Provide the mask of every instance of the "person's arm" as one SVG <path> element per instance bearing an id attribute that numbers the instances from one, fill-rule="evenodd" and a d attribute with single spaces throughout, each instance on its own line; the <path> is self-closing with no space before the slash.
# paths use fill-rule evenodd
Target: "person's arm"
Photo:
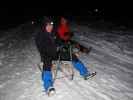
<path id="1" fill-rule="evenodd" d="M 85 53 L 89 53 L 92 48 L 93 47 L 90 47 L 88 48 L 73 40 L 70 40 L 71 45 L 73 45 L 73 47 L 79 49 L 79 51 Z"/>

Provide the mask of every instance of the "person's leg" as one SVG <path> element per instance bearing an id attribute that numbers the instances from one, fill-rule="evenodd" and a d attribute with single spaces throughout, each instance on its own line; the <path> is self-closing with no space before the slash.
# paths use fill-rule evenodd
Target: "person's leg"
<path id="1" fill-rule="evenodd" d="M 82 62 L 74 55 L 73 58 L 72 63 L 75 69 L 76 68 L 78 70 L 81 76 L 85 76 L 90 74 L 89 70 L 88 70 Z"/>
<path id="2" fill-rule="evenodd" d="M 53 79 L 51 70 L 52 62 L 52 61 L 47 58 L 48 59 L 44 61 L 43 69 L 42 78 L 44 88 L 47 93 L 49 89 L 49 88 L 53 87 Z"/>
<path id="3" fill-rule="evenodd" d="M 43 69 L 42 76 L 43 86 L 46 92 L 47 93 L 48 93 L 50 88 L 53 87 L 53 79 L 51 69 L 52 64 L 52 60 L 48 57 L 46 51 L 44 50 L 45 49 L 40 46 L 37 46 L 37 48 L 40 54 L 41 59 L 41 63 L 40 63 L 42 71 Z"/>
<path id="4" fill-rule="evenodd" d="M 45 89 L 46 93 L 50 87 L 53 87 L 53 85 L 52 72 L 50 71 L 43 71 L 42 75 L 42 79 L 44 83 L 43 85 Z"/>

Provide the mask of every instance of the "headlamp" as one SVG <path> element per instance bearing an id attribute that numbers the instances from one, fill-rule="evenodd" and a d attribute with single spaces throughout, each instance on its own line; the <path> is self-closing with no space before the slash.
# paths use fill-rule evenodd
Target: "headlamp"
<path id="1" fill-rule="evenodd" d="M 49 24 L 53 25 L 55 23 L 52 22 Z"/>

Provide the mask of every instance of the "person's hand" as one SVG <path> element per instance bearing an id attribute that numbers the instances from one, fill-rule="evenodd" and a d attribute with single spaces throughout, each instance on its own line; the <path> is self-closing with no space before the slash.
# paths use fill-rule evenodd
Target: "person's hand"
<path id="1" fill-rule="evenodd" d="M 60 48 L 58 45 L 56 48 L 57 53 L 58 51 L 59 53 Z"/>
<path id="2" fill-rule="evenodd" d="M 38 65 L 41 67 L 43 67 L 43 62 L 42 62 Z"/>
<path id="3" fill-rule="evenodd" d="M 85 48 L 84 47 L 83 52 L 88 54 L 88 52 L 89 54 L 92 49 L 92 47 L 88 47 L 90 48 Z"/>
<path id="4" fill-rule="evenodd" d="M 73 54 L 76 55 L 78 58 L 80 56 L 80 52 L 77 52 Z"/>

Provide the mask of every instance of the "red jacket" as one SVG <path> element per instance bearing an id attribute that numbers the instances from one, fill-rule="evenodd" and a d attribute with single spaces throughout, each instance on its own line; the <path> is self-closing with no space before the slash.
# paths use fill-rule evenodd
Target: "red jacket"
<path id="1" fill-rule="evenodd" d="M 69 33 L 70 35 L 70 30 L 68 25 L 60 25 L 57 29 L 57 33 L 60 39 L 65 40 L 63 41 L 67 41 L 70 40 L 70 36 Z"/>

